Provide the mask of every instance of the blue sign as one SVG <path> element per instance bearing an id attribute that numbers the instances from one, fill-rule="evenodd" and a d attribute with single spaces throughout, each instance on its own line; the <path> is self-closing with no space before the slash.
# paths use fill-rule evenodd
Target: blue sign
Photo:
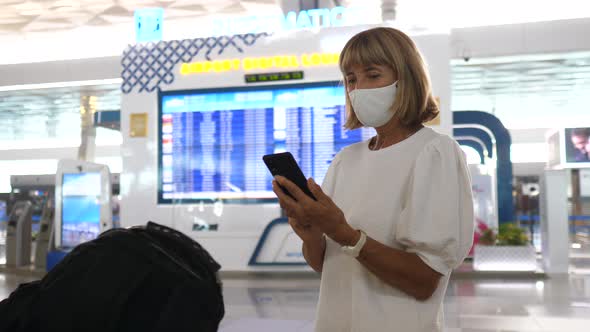
<path id="1" fill-rule="evenodd" d="M 146 42 L 158 41 L 162 40 L 162 28 L 164 9 L 162 8 L 147 8 L 145 9 L 139 9 L 135 11 L 134 16 L 135 21 L 136 41 L 137 43 Z"/>

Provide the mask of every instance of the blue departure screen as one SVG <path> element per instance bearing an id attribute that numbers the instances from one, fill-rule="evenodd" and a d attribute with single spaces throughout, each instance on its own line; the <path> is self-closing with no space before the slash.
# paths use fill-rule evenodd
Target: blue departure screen
<path id="1" fill-rule="evenodd" d="M 306 177 L 313 177 L 319 184 L 323 180 L 330 163 L 337 152 L 347 145 L 367 139 L 374 135 L 374 129 L 345 130 L 344 88 L 337 83 L 307 84 L 175 92 L 164 92 L 160 94 L 159 159 L 159 203 L 185 203 L 203 200 L 230 199 L 247 200 L 271 199 L 276 197 L 272 191 L 271 176 L 262 160 L 262 155 L 287 151 L 292 153 Z"/>
<path id="2" fill-rule="evenodd" d="M 77 173 L 73 174 L 64 174 L 62 184 L 62 193 L 61 246 L 67 248 L 72 248 L 81 243 L 95 239 L 98 235 L 100 231 L 100 211 L 101 179 L 99 173 Z"/>

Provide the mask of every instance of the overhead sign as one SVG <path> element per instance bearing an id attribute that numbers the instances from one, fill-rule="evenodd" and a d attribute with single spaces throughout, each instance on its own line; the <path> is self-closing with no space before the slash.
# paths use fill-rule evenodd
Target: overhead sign
<path id="1" fill-rule="evenodd" d="M 358 6 L 346 8 L 347 7 L 338 6 L 330 9 L 326 8 L 306 10 L 298 12 L 291 11 L 286 14 L 259 16 L 236 17 L 213 20 L 213 35 L 229 35 L 270 32 L 320 28 L 346 26 L 366 23 L 368 16 L 364 14 L 365 8 Z"/>
<path id="2" fill-rule="evenodd" d="M 181 65 L 180 72 L 182 75 L 225 72 L 232 71 L 245 70 L 243 71 L 274 69 L 291 69 L 304 67 L 311 67 L 329 65 L 338 65 L 339 53 L 315 53 L 298 55 L 273 56 L 259 57 L 249 57 L 241 59 L 216 60 L 212 61 L 200 61 L 189 63 L 184 63 Z"/>
<path id="3" fill-rule="evenodd" d="M 162 27 L 164 11 L 163 8 L 146 8 L 144 9 L 139 9 L 135 11 L 134 15 L 136 38 L 136 42 L 149 42 L 162 40 Z"/>

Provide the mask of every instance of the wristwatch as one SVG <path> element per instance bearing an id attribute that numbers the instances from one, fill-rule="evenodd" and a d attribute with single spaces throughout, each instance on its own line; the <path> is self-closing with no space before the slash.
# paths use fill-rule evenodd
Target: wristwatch
<path id="1" fill-rule="evenodd" d="M 356 245 L 352 246 L 341 246 L 341 248 L 342 252 L 350 256 L 355 258 L 359 256 L 360 253 L 366 242 L 367 236 L 365 232 L 361 230 L 359 230 L 360 234 L 360 238 Z"/>

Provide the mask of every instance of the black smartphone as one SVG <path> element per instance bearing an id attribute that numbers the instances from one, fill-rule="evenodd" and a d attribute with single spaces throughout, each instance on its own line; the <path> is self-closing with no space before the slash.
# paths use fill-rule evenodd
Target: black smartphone
<path id="1" fill-rule="evenodd" d="M 263 156 L 263 160 L 273 176 L 279 175 L 288 179 L 298 186 L 303 192 L 313 199 L 316 200 L 307 185 L 307 181 L 303 173 L 294 158 L 290 152 L 286 152 L 282 153 L 278 153 Z M 285 193 L 294 199 L 295 199 L 287 189 L 282 186 L 280 186 Z"/>

